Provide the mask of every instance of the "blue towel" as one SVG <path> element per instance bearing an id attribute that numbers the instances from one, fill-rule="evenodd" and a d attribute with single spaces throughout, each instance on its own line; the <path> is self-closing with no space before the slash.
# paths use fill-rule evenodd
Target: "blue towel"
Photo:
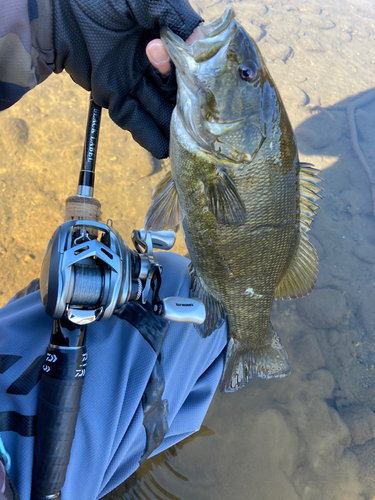
<path id="1" fill-rule="evenodd" d="M 146 446 L 146 432 L 143 423 L 142 397 L 156 362 L 156 354 L 150 345 L 135 328 L 125 321 L 114 317 L 106 321 L 100 321 L 88 326 L 87 333 L 88 362 L 76 432 L 65 484 L 62 491 L 62 500 L 94 500 L 100 498 L 115 488 L 137 469 Z M 227 341 L 226 324 L 206 339 L 202 339 L 190 323 L 170 323 L 162 348 L 165 389 L 162 397 L 168 401 L 168 431 L 161 445 L 153 451 L 152 456 L 173 445 L 199 429 L 212 399 L 222 372 L 224 360 L 223 351 Z M 36 416 L 39 383 L 32 382 L 39 371 L 50 337 L 53 320 L 45 314 L 38 291 L 12 302 L 0 310 L 0 422 L 3 426 L 9 415 L 18 422 L 15 428 L 20 429 L 19 418 Z M 20 495 L 21 500 L 30 500 L 34 438 L 27 427 L 23 436 L 13 430 L 5 430 L 0 427 L 5 446 L 12 459 L 11 477 Z M 157 259 L 164 268 L 160 297 L 177 296 L 188 297 L 190 284 L 187 259 L 174 253 L 157 253 Z M 22 388 L 14 390 L 15 385 Z"/>

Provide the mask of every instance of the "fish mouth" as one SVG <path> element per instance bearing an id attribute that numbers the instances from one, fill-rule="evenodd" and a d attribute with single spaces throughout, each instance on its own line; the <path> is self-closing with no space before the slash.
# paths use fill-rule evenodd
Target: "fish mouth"
<path id="1" fill-rule="evenodd" d="M 237 24 L 234 11 L 228 7 L 220 18 L 204 26 L 198 27 L 203 34 L 201 39 L 194 41 L 190 46 L 186 43 L 177 35 L 167 27 L 161 28 L 161 37 L 166 47 L 168 52 L 176 66 L 182 71 L 188 65 L 190 71 L 196 72 L 198 64 L 210 60 L 232 41 L 237 30 Z"/>
<path id="2" fill-rule="evenodd" d="M 215 20 L 207 25 L 200 26 L 200 29 L 204 35 L 211 38 L 222 33 L 223 31 L 227 29 L 231 22 L 235 17 L 234 11 L 229 7 L 227 7 L 224 13 L 219 19 Z"/>

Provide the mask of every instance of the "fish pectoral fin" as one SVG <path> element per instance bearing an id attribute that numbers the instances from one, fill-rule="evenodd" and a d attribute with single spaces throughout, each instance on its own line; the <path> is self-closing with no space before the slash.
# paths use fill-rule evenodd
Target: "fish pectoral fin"
<path id="1" fill-rule="evenodd" d="M 246 216 L 246 209 L 242 199 L 234 183 L 226 172 L 221 168 L 214 166 L 202 180 L 206 200 L 209 209 L 217 219 L 219 223 L 231 226 L 238 226 L 245 222 Z"/>
<path id="2" fill-rule="evenodd" d="M 312 165 L 300 163 L 297 168 L 297 204 L 298 213 L 297 220 L 299 228 L 299 235 L 293 258 L 286 272 L 277 287 L 275 293 L 275 299 L 285 299 L 301 297 L 309 294 L 312 290 L 318 276 L 319 265 L 316 250 L 310 242 L 306 233 L 310 230 L 310 226 L 316 210 L 319 206 L 314 203 L 320 197 L 317 192 L 321 190 L 315 183 L 322 180 L 316 174 L 318 170 L 310 167 Z"/>
<path id="3" fill-rule="evenodd" d="M 259 377 L 264 379 L 285 377 L 290 374 L 290 366 L 286 352 L 277 334 L 273 329 L 271 324 L 263 334 L 266 341 L 261 345 L 251 345 L 251 341 L 244 343 L 240 342 L 237 338 L 231 337 L 227 346 L 225 363 L 223 373 L 220 381 L 219 386 L 221 392 L 232 392 L 242 388 L 252 377 Z"/>
<path id="4" fill-rule="evenodd" d="M 183 219 L 183 214 L 174 180 L 170 172 L 168 172 L 164 178 L 160 181 L 153 191 L 152 198 L 153 201 L 146 215 L 144 227 L 146 231 L 158 231 L 173 228 L 179 224 Z"/>
<path id="5" fill-rule="evenodd" d="M 166 189 L 171 180 L 173 179 L 171 170 L 169 170 L 163 178 L 159 182 L 155 187 L 153 190 L 151 198 L 153 202 L 158 196 L 159 196 L 164 189 Z"/>
<path id="6" fill-rule="evenodd" d="M 215 330 L 221 327 L 224 323 L 226 315 L 225 310 L 221 302 L 212 295 L 207 289 L 204 283 L 197 274 L 192 263 L 189 263 L 189 273 L 191 276 L 190 298 L 198 298 L 202 300 L 204 304 L 206 312 L 206 318 L 203 324 L 199 325 L 194 325 L 199 334 L 203 338 L 205 338 L 212 334 Z"/>

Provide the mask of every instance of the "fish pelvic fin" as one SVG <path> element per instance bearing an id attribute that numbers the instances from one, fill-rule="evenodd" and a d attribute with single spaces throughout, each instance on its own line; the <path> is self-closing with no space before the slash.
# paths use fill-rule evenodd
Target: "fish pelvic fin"
<path id="1" fill-rule="evenodd" d="M 216 218 L 219 223 L 231 226 L 237 226 L 243 224 L 246 219 L 246 208 L 236 186 L 224 169 L 215 165 L 207 171 L 206 177 L 202 180 L 204 188 L 205 197 L 207 202 L 208 208 Z"/>
<path id="2" fill-rule="evenodd" d="M 166 175 L 157 185 L 154 189 L 152 195 L 152 203 L 146 215 L 144 226 L 146 231 L 158 231 L 173 228 L 179 224 L 183 219 L 183 214 L 174 180 L 170 170 Z"/>
<path id="3" fill-rule="evenodd" d="M 219 386 L 221 392 L 233 392 L 245 386 L 251 378 L 258 377 L 265 379 L 274 378 L 281 378 L 290 374 L 290 366 L 286 352 L 277 334 L 270 323 L 270 332 L 265 332 L 269 341 L 260 346 L 251 346 L 251 342 L 242 343 L 234 337 L 230 339 L 227 346 L 225 363 L 223 373 L 220 381 Z"/>
<path id="4" fill-rule="evenodd" d="M 311 228 L 311 223 L 319 207 L 315 202 L 322 197 L 318 194 L 322 189 L 316 185 L 317 181 L 323 180 L 315 174 L 320 171 L 312 168 L 310 164 L 303 163 L 299 163 L 297 169 L 297 209 L 298 239 L 293 258 L 287 270 L 278 285 L 275 291 L 275 299 L 289 299 L 306 296 L 312 291 L 318 276 L 319 266 L 317 253 L 315 249 L 308 238 L 307 233 Z"/>
<path id="5" fill-rule="evenodd" d="M 204 304 L 206 312 L 206 318 L 203 324 L 199 325 L 194 325 L 200 336 L 203 338 L 210 336 L 213 332 L 224 324 L 226 315 L 225 310 L 221 302 L 208 291 L 202 279 L 198 276 L 192 263 L 189 264 L 189 272 L 191 276 L 191 281 L 190 298 L 198 298 L 202 300 Z"/>

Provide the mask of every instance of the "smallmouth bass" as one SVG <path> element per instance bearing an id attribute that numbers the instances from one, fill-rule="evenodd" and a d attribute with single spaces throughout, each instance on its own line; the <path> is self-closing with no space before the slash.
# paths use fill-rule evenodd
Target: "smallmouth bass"
<path id="1" fill-rule="evenodd" d="M 161 36 L 176 67 L 178 87 L 177 105 L 172 114 L 170 152 L 172 169 L 154 190 L 152 204 L 146 216 L 145 227 L 146 231 L 172 228 L 182 221 L 184 236 L 191 260 L 190 271 L 192 279 L 191 296 L 201 298 L 206 306 L 206 322 L 196 328 L 204 338 L 221 326 L 227 316 L 229 337 L 224 370 L 220 383 L 221 392 L 233 391 L 243 387 L 251 377 L 273 378 L 287 375 L 291 372 L 287 354 L 270 322 L 272 300 L 301 297 L 311 292 L 318 275 L 318 257 L 307 236 L 319 199 L 316 170 L 307 164 L 300 164 L 294 134 L 281 98 L 256 44 L 238 23 L 232 10 L 228 8 L 221 18 L 200 28 L 204 36 L 189 46 L 169 29 L 163 28 Z"/>

